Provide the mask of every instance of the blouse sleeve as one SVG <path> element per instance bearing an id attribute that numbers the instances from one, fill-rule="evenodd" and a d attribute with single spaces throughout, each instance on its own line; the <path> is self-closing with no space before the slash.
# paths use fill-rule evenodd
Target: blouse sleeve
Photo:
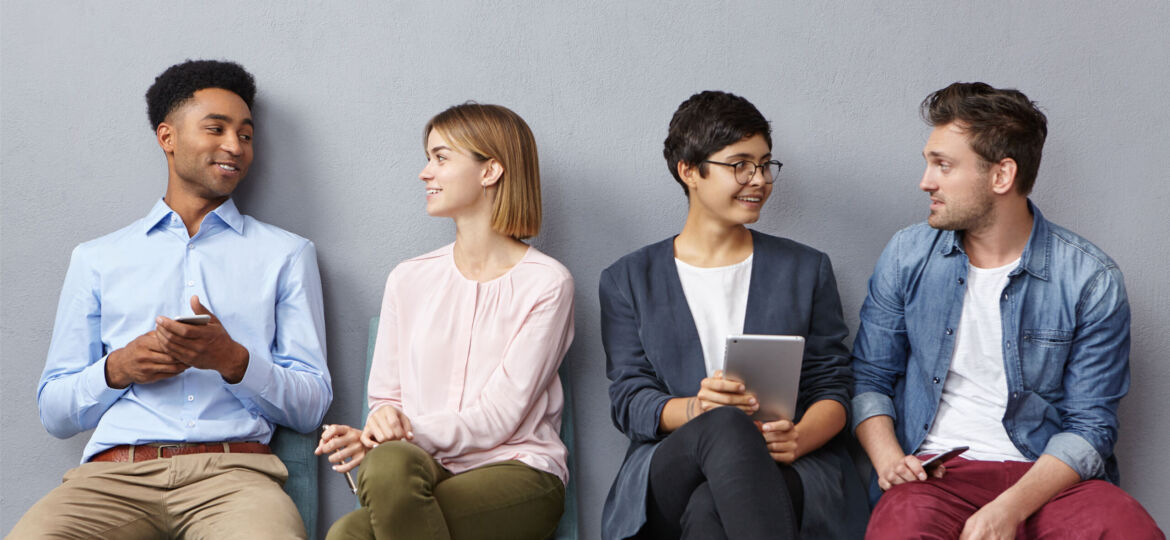
<path id="1" fill-rule="evenodd" d="M 368 404 L 371 414 L 379 408 L 389 405 L 402 410 L 402 393 L 399 364 L 401 360 L 397 335 L 397 311 L 395 285 L 397 275 L 392 271 L 388 278 L 383 298 L 373 355 L 374 360 L 371 366 L 368 387 Z"/>
<path id="2" fill-rule="evenodd" d="M 544 399 L 546 389 L 556 376 L 561 361 L 573 338 L 573 301 L 574 289 L 571 277 L 566 276 L 541 295 L 528 312 L 517 334 L 508 342 L 502 362 L 491 374 L 478 399 L 473 404 L 458 411 L 440 411 L 422 414 L 411 418 L 414 434 L 413 442 L 436 458 L 458 456 L 477 451 L 489 450 L 507 442 L 536 405 Z"/>

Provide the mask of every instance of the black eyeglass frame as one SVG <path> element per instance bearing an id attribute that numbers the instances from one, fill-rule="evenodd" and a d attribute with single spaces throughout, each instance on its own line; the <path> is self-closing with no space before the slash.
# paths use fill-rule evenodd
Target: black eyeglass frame
<path id="1" fill-rule="evenodd" d="M 758 163 L 748 160 L 741 160 L 733 163 L 729 163 L 710 160 L 705 160 L 700 163 L 708 163 L 732 167 L 734 180 L 740 185 L 748 185 L 760 169 L 768 171 L 768 166 L 775 165 L 776 169 L 774 174 L 769 177 L 766 173 L 762 173 L 765 184 L 773 184 L 781 171 L 783 164 L 777 160 L 770 160 L 762 163 Z M 752 165 L 753 168 L 744 181 L 740 181 L 738 169 L 748 164 Z"/>

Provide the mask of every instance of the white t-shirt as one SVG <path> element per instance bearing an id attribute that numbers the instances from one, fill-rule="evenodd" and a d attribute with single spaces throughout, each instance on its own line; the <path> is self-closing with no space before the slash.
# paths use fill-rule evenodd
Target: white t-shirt
<path id="1" fill-rule="evenodd" d="M 936 418 L 918 453 L 937 453 L 955 446 L 967 445 L 971 448 L 962 456 L 968 459 L 988 461 L 1028 461 L 1010 440 L 1002 423 L 1007 403 L 1008 393 L 1004 363 L 1000 296 L 1008 281 L 1008 274 L 1020 263 L 1018 259 L 1002 267 L 985 269 L 969 265 L 966 291 L 952 361 L 944 384 Z"/>
<path id="2" fill-rule="evenodd" d="M 733 334 L 741 334 L 743 330 L 754 253 L 744 260 L 731 266 L 707 268 L 692 266 L 676 258 L 676 265 L 684 293 L 695 323 L 702 347 L 708 376 L 723 368 L 724 362 L 726 337 Z"/>

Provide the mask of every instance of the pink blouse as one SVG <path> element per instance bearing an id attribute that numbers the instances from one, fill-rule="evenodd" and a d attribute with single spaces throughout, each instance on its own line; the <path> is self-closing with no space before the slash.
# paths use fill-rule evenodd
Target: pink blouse
<path id="1" fill-rule="evenodd" d="M 559 436 L 563 394 L 557 370 L 573 338 L 573 280 L 566 267 L 531 246 L 515 266 L 496 279 L 482 283 L 465 278 L 455 267 L 452 244 L 401 263 L 389 274 L 384 295 L 368 389 L 370 411 L 389 404 L 401 408 L 411 421 L 415 442 L 454 474 L 497 461 L 517 460 L 568 481 L 567 452 Z"/>

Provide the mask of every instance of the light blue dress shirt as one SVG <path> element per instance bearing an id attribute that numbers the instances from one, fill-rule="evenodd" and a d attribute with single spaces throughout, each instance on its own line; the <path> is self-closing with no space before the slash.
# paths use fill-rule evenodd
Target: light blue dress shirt
<path id="1" fill-rule="evenodd" d="M 146 217 L 114 233 L 79 245 L 73 252 L 60 299 L 47 361 L 37 390 L 41 421 L 51 434 L 62 439 L 94 428 L 81 462 L 112 446 L 156 442 L 269 441 L 276 423 L 307 433 L 318 426 L 333 397 L 326 362 L 322 294 L 314 244 L 304 238 L 240 214 L 232 199 L 206 215 L 196 236 L 190 237 L 180 217 L 160 200 Z M 194 294 L 216 316 L 233 339 L 248 349 L 249 361 L 243 380 L 230 385 L 214 370 L 190 368 L 177 376 L 148 384 L 133 384 L 123 389 L 109 388 L 105 379 L 105 356 L 155 328 L 155 316 L 191 315 L 189 299 Z"/>

